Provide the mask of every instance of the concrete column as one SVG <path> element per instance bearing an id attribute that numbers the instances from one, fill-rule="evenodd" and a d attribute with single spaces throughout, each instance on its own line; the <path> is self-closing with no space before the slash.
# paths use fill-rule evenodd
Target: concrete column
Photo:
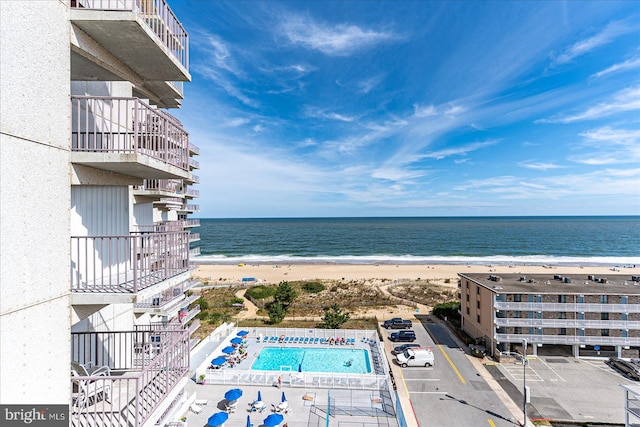
<path id="1" fill-rule="evenodd" d="M 580 347 L 579 344 L 574 344 L 573 346 L 572 344 L 572 349 L 573 357 L 579 358 L 579 351 Z"/>

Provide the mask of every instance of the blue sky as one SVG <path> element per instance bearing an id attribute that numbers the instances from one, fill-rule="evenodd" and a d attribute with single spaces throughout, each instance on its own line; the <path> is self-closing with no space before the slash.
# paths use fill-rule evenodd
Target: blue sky
<path id="1" fill-rule="evenodd" d="M 185 84 L 183 108 L 171 111 L 190 133 L 191 141 L 200 147 L 200 218 L 266 217 L 526 215 L 640 215 L 640 3 L 632 1 L 435 1 L 290 1 L 286 2 L 174 0 L 169 3 L 190 34 L 190 70 L 193 82 Z"/>

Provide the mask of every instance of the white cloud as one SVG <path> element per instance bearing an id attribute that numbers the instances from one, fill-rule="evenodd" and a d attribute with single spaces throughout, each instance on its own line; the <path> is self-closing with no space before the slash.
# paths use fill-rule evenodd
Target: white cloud
<path id="1" fill-rule="evenodd" d="M 320 109 L 309 108 L 306 110 L 306 114 L 308 117 L 325 119 L 334 120 L 345 122 L 352 122 L 354 121 L 359 117 L 346 115 L 331 111 L 328 111 Z"/>
<path id="2" fill-rule="evenodd" d="M 601 103 L 589 108 L 583 112 L 568 116 L 537 120 L 536 123 L 560 123 L 565 124 L 579 121 L 599 119 L 616 113 L 640 109 L 640 86 L 626 88 L 618 92 L 607 102 Z"/>
<path id="3" fill-rule="evenodd" d="M 360 92 L 365 94 L 370 92 L 374 88 L 377 86 L 384 80 L 385 76 L 384 74 L 379 74 L 381 75 L 374 76 L 358 82 L 356 86 L 357 86 Z"/>
<path id="4" fill-rule="evenodd" d="M 588 38 L 579 41 L 570 46 L 561 54 L 556 57 L 554 61 L 555 64 L 562 64 L 570 62 L 574 59 L 587 53 L 601 46 L 608 44 L 621 35 L 637 30 L 637 25 L 630 25 L 619 21 L 610 23 L 608 26 L 598 33 Z"/>
<path id="5" fill-rule="evenodd" d="M 436 109 L 433 105 L 421 106 L 419 104 L 415 103 L 413 104 L 414 110 L 414 116 L 418 118 L 430 117 L 436 115 L 437 113 Z"/>
<path id="6" fill-rule="evenodd" d="M 236 118 L 232 118 L 225 121 L 222 126 L 225 127 L 238 127 L 249 123 L 250 121 L 249 119 L 243 118 L 238 117 Z"/>
<path id="7" fill-rule="evenodd" d="M 282 25 L 282 30 L 285 36 L 291 43 L 300 45 L 306 48 L 319 51 L 330 56 L 347 56 L 357 51 L 397 37 L 388 32 L 363 29 L 355 25 L 339 24 L 333 26 L 316 22 L 308 17 L 289 15 Z"/>
<path id="8" fill-rule="evenodd" d="M 562 168 L 564 167 L 553 163 L 533 162 L 520 162 L 519 165 L 525 168 L 536 170 L 547 171 L 545 170 Z"/>
<path id="9" fill-rule="evenodd" d="M 640 163 L 640 130 L 615 129 L 608 127 L 604 127 L 584 132 L 580 134 L 584 139 L 581 147 L 592 150 L 588 153 L 573 155 L 568 159 L 574 162 L 590 165 L 604 165 L 617 164 Z"/>
<path id="10" fill-rule="evenodd" d="M 591 78 L 599 78 L 606 75 L 618 72 L 625 71 L 637 68 L 640 68 L 640 57 L 634 57 L 623 62 L 615 64 L 611 66 L 606 69 L 592 75 Z"/>
<path id="11" fill-rule="evenodd" d="M 451 156 L 456 155 L 465 155 L 473 151 L 491 146 L 496 144 L 500 141 L 496 140 L 488 140 L 490 141 L 476 142 L 459 147 L 454 147 L 446 149 L 435 151 L 429 152 L 419 155 L 420 158 L 432 158 L 438 160 Z"/>

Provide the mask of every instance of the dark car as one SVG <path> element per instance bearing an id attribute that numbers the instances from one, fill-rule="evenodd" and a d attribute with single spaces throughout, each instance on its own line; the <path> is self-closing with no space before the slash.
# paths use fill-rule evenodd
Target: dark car
<path id="1" fill-rule="evenodd" d="M 394 322 L 389 325 L 388 329 L 408 329 L 412 328 L 412 321 L 410 320 L 402 320 L 398 322 Z"/>
<path id="2" fill-rule="evenodd" d="M 393 332 L 389 337 L 390 341 L 397 342 L 412 342 L 416 340 L 416 336 L 414 331 L 410 330 L 401 330 L 403 331 Z"/>
<path id="3" fill-rule="evenodd" d="M 418 343 L 407 343 L 399 346 L 397 346 L 390 352 L 394 355 L 396 355 L 404 352 L 405 349 L 410 348 L 418 347 L 422 346 Z"/>
<path id="4" fill-rule="evenodd" d="M 383 327 L 388 329 L 391 324 L 396 322 L 400 322 L 404 319 L 400 318 L 396 317 L 397 318 L 393 318 L 385 320 L 382 325 Z"/>

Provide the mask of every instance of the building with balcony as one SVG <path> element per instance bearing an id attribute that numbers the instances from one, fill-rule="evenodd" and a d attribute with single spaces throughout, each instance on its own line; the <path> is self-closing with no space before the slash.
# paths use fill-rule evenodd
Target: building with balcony
<path id="1" fill-rule="evenodd" d="M 576 356 L 615 357 L 638 357 L 640 348 L 640 276 L 613 274 L 602 277 L 591 275 L 573 275 L 569 277 L 553 274 L 523 276 L 516 274 L 499 275 L 487 274 L 460 274 L 460 291 L 462 328 L 469 336 L 483 342 L 493 356 L 522 350 L 523 339 L 527 341 L 529 352 L 533 354 L 563 354 Z"/>
<path id="2" fill-rule="evenodd" d="M 165 0 L 73 0 L 30 2 L 10 0 L 0 2 L 2 52 L 0 146 L 1 199 L 1 257 L 0 352 L 1 372 L 0 399 L 3 404 L 68 404 L 70 425 L 166 425 L 174 416 L 185 396 L 192 333 L 198 326 L 196 297 L 189 291 L 193 287 L 191 258 L 200 235 L 190 231 L 200 223 L 187 217 L 199 209 L 192 201 L 199 196 L 195 189 L 198 147 L 191 143 L 182 123 L 166 109 L 181 106 L 183 82 L 189 82 L 188 34 Z"/>

